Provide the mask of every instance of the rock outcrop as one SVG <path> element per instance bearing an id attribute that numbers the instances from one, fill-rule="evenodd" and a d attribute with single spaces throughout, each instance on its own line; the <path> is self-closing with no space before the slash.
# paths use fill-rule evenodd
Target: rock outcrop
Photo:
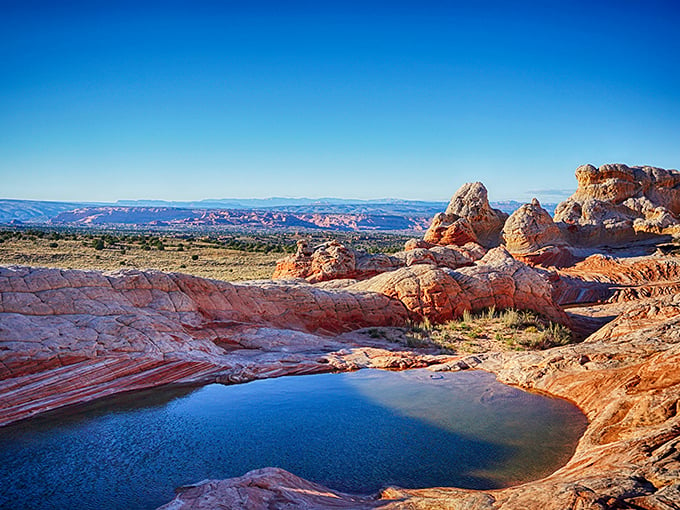
<path id="1" fill-rule="evenodd" d="M 272 279 L 292 280 L 301 278 L 310 283 L 315 283 L 351 279 L 362 280 L 403 267 L 418 264 L 428 264 L 455 269 L 461 267 L 471 265 L 485 254 L 486 250 L 478 244 L 470 242 L 462 246 L 440 246 L 420 241 L 420 245 L 408 242 L 408 249 L 391 255 L 379 254 L 371 254 L 353 249 L 333 240 L 310 249 L 306 241 L 300 240 L 296 253 L 278 261 Z"/>
<path id="2" fill-rule="evenodd" d="M 248 374 L 282 374 L 330 370 L 331 366 L 318 360 L 320 350 L 327 352 L 346 346 L 327 335 L 371 325 L 400 325 L 407 320 L 407 311 L 401 303 L 381 294 L 319 289 L 310 285 L 267 282 L 234 284 L 179 274 L 131 270 L 108 274 L 86 271 L 14 267 L 0 269 L 0 425 L 49 409 L 114 393 L 172 382 L 249 380 Z M 316 352 L 313 364 L 294 352 Z M 245 351 L 250 352 L 248 356 L 234 355 Z M 268 353 L 264 359 L 257 353 Z"/>
<path id="3" fill-rule="evenodd" d="M 481 182 L 465 183 L 453 196 L 445 212 L 436 214 L 423 240 L 433 244 L 446 245 L 463 245 L 470 242 L 478 243 L 487 248 L 497 246 L 500 241 L 500 232 L 508 215 L 499 210 L 490 207 L 487 190 Z"/>
<path id="4" fill-rule="evenodd" d="M 501 246 L 491 250 L 472 266 L 453 269 L 424 264 L 420 264 L 395 270 L 349 286 L 346 290 L 378 292 L 401 301 L 416 320 L 425 317 L 434 322 L 441 323 L 461 316 L 465 310 L 478 311 L 492 306 L 498 309 L 513 308 L 534 310 L 557 322 L 568 323 L 565 313 L 553 300 L 553 288 L 545 274 L 516 260 Z"/>
<path id="5" fill-rule="evenodd" d="M 596 168 L 591 165 L 583 165 L 576 170 L 578 189 L 570 198 L 558 205 L 554 218 L 571 244 L 588 246 L 607 245 L 618 245 L 656 235 L 680 233 L 680 171 L 650 167 L 629 167 L 623 164 L 609 164 Z"/>
<path id="6" fill-rule="evenodd" d="M 502 233 L 502 237 L 507 250 L 517 259 L 532 265 L 556 266 L 561 267 L 574 263 L 574 257 L 565 240 L 562 233 L 548 212 L 543 209 L 538 200 L 534 198 L 531 203 L 523 205 L 512 214 L 505 222 Z"/>
<path id="7" fill-rule="evenodd" d="M 364 279 L 386 271 L 392 270 L 403 265 L 402 261 L 386 255 L 380 254 L 371 255 L 365 252 L 356 251 L 334 240 L 319 245 L 311 248 L 306 240 L 299 240 L 296 253 L 278 261 L 272 279 L 289 279 L 302 278 L 312 283 L 338 279 Z"/>

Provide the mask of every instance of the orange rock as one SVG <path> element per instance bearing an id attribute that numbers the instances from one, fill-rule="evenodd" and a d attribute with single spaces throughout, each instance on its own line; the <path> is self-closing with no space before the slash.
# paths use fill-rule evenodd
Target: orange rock
<path id="1" fill-rule="evenodd" d="M 566 315 L 553 300 L 553 288 L 545 274 L 531 268 L 516 260 L 503 248 L 499 247 L 491 250 L 481 259 L 469 267 L 462 267 L 455 270 L 422 264 L 410 266 L 382 274 L 346 287 L 351 291 L 366 291 L 379 292 L 402 302 L 416 319 L 427 318 L 435 322 L 444 322 L 460 316 L 465 310 L 478 311 L 489 307 L 504 308 L 516 308 L 534 310 L 558 322 L 569 323 Z"/>
<path id="2" fill-rule="evenodd" d="M 511 215 L 506 221 L 503 228 L 502 235 L 506 248 L 517 259 L 531 265 L 535 265 L 562 267 L 574 264 L 575 258 L 561 232 L 549 214 L 540 205 L 539 201 L 534 198 L 531 203 L 523 205 Z"/>
<path id="3" fill-rule="evenodd" d="M 272 279 L 288 279 L 303 278 L 312 283 L 341 279 L 357 278 L 362 279 L 399 267 L 404 264 L 393 257 L 381 254 L 371 255 L 367 253 L 356 251 L 334 240 L 318 245 L 311 250 L 305 242 L 298 242 L 298 249 L 295 254 L 278 260 Z"/>
<path id="4" fill-rule="evenodd" d="M 489 204 L 487 191 L 483 184 L 479 182 L 464 184 L 453 196 L 445 212 L 436 214 L 424 238 L 425 241 L 434 244 L 447 245 L 452 244 L 463 245 L 469 242 L 478 243 L 485 247 L 497 246 L 500 241 L 500 233 L 507 215 L 500 210 L 492 209 Z"/>
<path id="5" fill-rule="evenodd" d="M 580 166 L 576 171 L 578 189 L 570 198 L 558 205 L 555 214 L 555 221 L 572 244 L 591 246 L 607 244 L 621 244 L 662 234 L 675 234 L 680 232 L 680 172 L 651 167 L 631 167 L 621 164 L 609 164 L 596 168 L 591 165 Z"/>

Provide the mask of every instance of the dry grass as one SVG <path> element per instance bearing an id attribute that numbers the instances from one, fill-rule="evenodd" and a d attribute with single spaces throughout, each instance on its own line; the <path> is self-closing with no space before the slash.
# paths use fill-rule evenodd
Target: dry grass
<path id="1" fill-rule="evenodd" d="M 407 336 L 413 338 L 413 343 L 438 347 L 444 351 L 452 353 L 465 352 L 474 353 L 509 350 L 544 349 L 573 342 L 571 331 L 562 325 L 553 323 L 531 311 L 504 310 L 499 312 L 492 308 L 477 314 L 467 312 L 458 320 L 453 320 L 444 324 L 434 325 L 427 321 L 412 326 Z"/>
<path id="2" fill-rule="evenodd" d="M 200 241 L 192 241 L 171 237 L 160 237 L 165 249 L 160 250 L 153 244 L 127 241 L 97 251 L 92 244 L 94 240 L 84 236 L 79 236 L 75 239 L 50 239 L 47 235 L 43 238 L 23 235 L 20 240 L 15 237 L 5 238 L 0 244 L 0 265 L 25 265 L 71 269 L 117 270 L 123 268 L 154 269 L 170 272 L 180 272 L 208 278 L 233 281 L 270 278 L 275 267 L 275 262 L 286 254 L 278 253 L 248 252 L 219 247 L 212 243 Z M 191 258 L 196 255 L 196 261 Z"/>

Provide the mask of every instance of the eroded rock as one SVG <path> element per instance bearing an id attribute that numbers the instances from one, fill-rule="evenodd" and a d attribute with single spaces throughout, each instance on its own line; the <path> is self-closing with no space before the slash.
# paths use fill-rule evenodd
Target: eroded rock
<path id="1" fill-rule="evenodd" d="M 562 233 L 547 211 L 542 208 L 538 200 L 534 198 L 531 203 L 523 205 L 511 215 L 505 222 L 502 233 L 504 243 L 509 252 L 517 259 L 532 265 L 540 265 L 561 267 L 571 265 L 575 259 Z"/>
<path id="2" fill-rule="evenodd" d="M 478 311 L 488 307 L 529 309 L 536 311 L 558 322 L 567 323 L 567 317 L 558 305 L 554 304 L 552 286 L 544 274 L 516 260 L 502 246 L 491 250 L 472 266 L 455 269 L 438 267 L 433 264 L 418 264 L 385 273 L 349 286 L 347 290 L 379 292 L 402 302 L 416 319 L 427 318 L 435 322 L 444 322 L 460 316 L 465 310 Z"/>
<path id="3" fill-rule="evenodd" d="M 680 172 L 647 166 L 629 167 L 623 164 L 608 164 L 597 168 L 591 165 L 583 165 L 576 170 L 578 189 L 570 198 L 558 205 L 554 219 L 572 244 L 591 246 L 608 244 L 617 245 L 662 234 L 677 234 L 680 230 L 678 226 L 680 210 Z"/>
<path id="4" fill-rule="evenodd" d="M 486 248 L 496 246 L 500 243 L 500 232 L 508 215 L 499 210 L 490 207 L 487 190 L 481 182 L 465 183 L 453 196 L 445 212 L 436 215 L 424 237 L 425 241 L 433 244 L 446 245 L 452 244 L 461 245 L 471 242 L 479 243 Z"/>
<path id="5" fill-rule="evenodd" d="M 332 239 L 311 249 L 306 241 L 298 241 L 298 248 L 296 253 L 278 261 L 272 279 L 288 279 L 303 278 L 312 283 L 339 279 L 360 279 L 369 277 L 382 272 L 391 270 L 403 264 L 399 260 L 389 256 L 381 254 L 372 255 L 367 253 L 354 250 Z"/>

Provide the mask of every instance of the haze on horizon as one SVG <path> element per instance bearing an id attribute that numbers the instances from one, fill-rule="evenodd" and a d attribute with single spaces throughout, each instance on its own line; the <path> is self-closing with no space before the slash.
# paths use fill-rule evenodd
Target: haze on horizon
<path id="1" fill-rule="evenodd" d="M 178 2 L 38 2 L 27 0 L 0 3 L 0 54 L 3 63 L 0 84 L 0 198 L 44 200 L 112 202 L 121 199 L 199 200 L 212 198 L 333 197 L 366 199 L 387 197 L 446 201 L 463 182 L 480 180 L 487 186 L 491 200 L 525 200 L 533 196 L 547 202 L 558 202 L 575 189 L 574 170 L 579 164 L 617 162 L 675 168 L 680 167 L 680 40 L 677 36 L 680 8 L 673 2 L 654 1 L 486 2 Z"/>

